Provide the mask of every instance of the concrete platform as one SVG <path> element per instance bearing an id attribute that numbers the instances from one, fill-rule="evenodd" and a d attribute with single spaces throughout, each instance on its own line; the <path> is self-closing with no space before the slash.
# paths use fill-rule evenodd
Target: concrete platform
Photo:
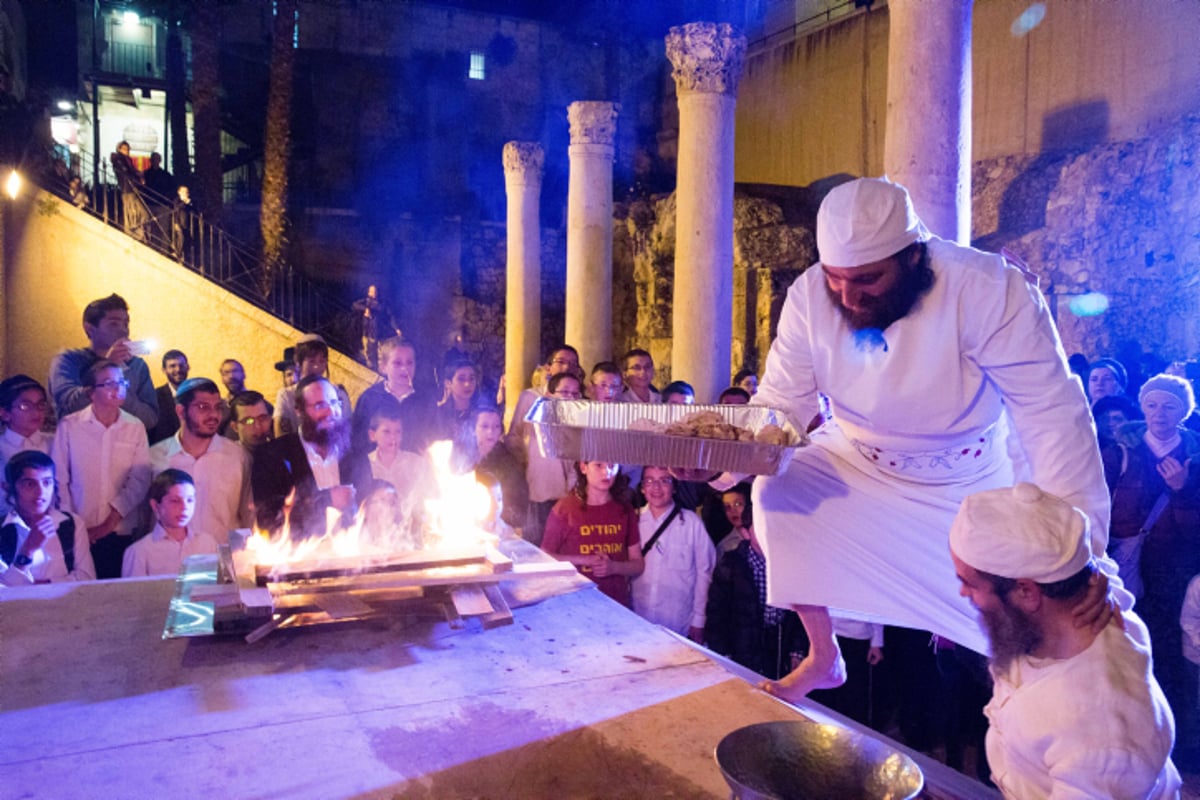
<path id="1" fill-rule="evenodd" d="M 0 729 L 5 733 L 0 763 L 4 796 L 26 798 L 121 797 L 356 798 L 729 797 L 713 756 L 716 745 L 730 731 L 755 722 L 796 717 L 796 710 L 756 690 L 702 654 L 587 587 L 514 610 L 516 624 L 491 630 L 453 630 L 443 622 L 410 618 L 277 632 L 252 645 L 240 639 L 160 639 L 174 580 L 150 579 L 30 587 L 0 593 Z M 994 793 L 922 758 L 930 797 L 996 797 Z"/>

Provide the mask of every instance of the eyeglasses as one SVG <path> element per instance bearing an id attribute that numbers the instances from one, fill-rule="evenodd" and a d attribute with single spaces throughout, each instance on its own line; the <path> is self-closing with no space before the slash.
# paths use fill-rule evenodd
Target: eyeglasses
<path id="1" fill-rule="evenodd" d="M 237 420 L 238 423 L 245 426 L 249 426 L 258 423 L 266 423 L 271 421 L 271 416 L 267 414 L 263 414 L 258 416 L 250 416 Z"/>
<path id="2" fill-rule="evenodd" d="M 311 408 L 315 411 L 322 411 L 334 408 L 339 408 L 342 406 L 340 399 L 335 399 L 327 402 L 323 400 L 312 404 Z"/>
<path id="3" fill-rule="evenodd" d="M 565 359 L 557 358 L 551 360 L 550 363 L 552 365 L 560 365 L 575 366 L 577 362 Z"/>
<path id="4" fill-rule="evenodd" d="M 644 478 L 642 484 L 646 487 L 653 487 L 657 486 L 668 487 L 672 486 L 674 481 L 672 477 L 665 477 L 661 478 Z"/>
<path id="5" fill-rule="evenodd" d="M 103 388 L 116 390 L 121 389 L 127 389 L 129 385 L 129 380 L 122 378 L 102 382 L 95 384 L 95 388 Z"/>
<path id="6" fill-rule="evenodd" d="M 195 409 L 202 413 L 208 413 L 221 410 L 220 405 L 207 402 L 194 402 L 189 407 L 189 409 Z"/>
<path id="7" fill-rule="evenodd" d="M 22 412 L 29 412 L 35 410 L 46 412 L 49 408 L 49 403 L 43 400 L 35 403 L 26 401 L 19 401 L 14 406 L 15 409 Z"/>

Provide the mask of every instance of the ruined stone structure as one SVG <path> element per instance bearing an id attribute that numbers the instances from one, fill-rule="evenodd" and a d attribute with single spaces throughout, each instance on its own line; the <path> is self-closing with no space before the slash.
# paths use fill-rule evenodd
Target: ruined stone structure
<path id="1" fill-rule="evenodd" d="M 567 288 L 565 329 L 567 341 L 579 348 L 581 364 L 587 369 L 597 362 L 612 357 L 612 234 L 614 138 L 618 106 L 612 102 L 580 101 L 568 106 L 571 142 L 569 147 L 570 167 L 567 206 Z"/>
<path id="2" fill-rule="evenodd" d="M 672 29 L 666 39 L 666 54 L 672 65 L 680 113 L 676 201 L 676 263 L 673 302 L 678 312 L 673 317 L 672 366 L 681 375 L 685 375 L 700 397 L 713 397 L 729 383 L 732 310 L 734 112 L 746 41 L 727 24 L 693 23 Z"/>
<path id="3" fill-rule="evenodd" d="M 541 145 L 535 142 L 514 142 L 505 143 L 502 155 L 506 182 L 507 205 L 505 363 L 506 384 L 516 388 L 523 387 L 539 361 L 541 320 L 541 253 L 539 207 L 544 155 Z"/>

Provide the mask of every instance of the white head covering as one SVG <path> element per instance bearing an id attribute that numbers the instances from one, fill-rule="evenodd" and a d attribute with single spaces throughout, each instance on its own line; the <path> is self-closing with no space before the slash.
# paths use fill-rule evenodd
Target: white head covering
<path id="1" fill-rule="evenodd" d="M 1184 418 L 1189 417 L 1196 407 L 1195 399 L 1191 384 L 1186 379 L 1165 373 L 1161 373 L 1146 380 L 1140 389 L 1138 397 L 1139 403 L 1143 402 L 1150 393 L 1159 392 L 1171 395 L 1180 401 L 1185 410 Z"/>
<path id="2" fill-rule="evenodd" d="M 1045 584 L 1065 579 L 1080 571 L 1091 559 L 1089 522 L 1081 510 L 1029 483 L 1020 483 L 1013 487 L 980 492 L 967 497 L 963 502 L 950 530 L 950 548 L 959 559 L 977 570 L 1012 579 L 1028 579 Z"/>
<path id="3" fill-rule="evenodd" d="M 916 214 L 907 190 L 885 178 L 860 178 L 837 186 L 827 194 L 818 211 L 816 227 L 816 238 L 820 259 L 824 265 L 837 268 L 856 267 L 888 258 L 914 242 L 927 240 L 930 234 Z"/>

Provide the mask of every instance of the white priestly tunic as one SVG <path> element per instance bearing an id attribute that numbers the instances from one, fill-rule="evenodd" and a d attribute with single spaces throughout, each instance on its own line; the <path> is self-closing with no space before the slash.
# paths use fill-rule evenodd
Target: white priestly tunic
<path id="1" fill-rule="evenodd" d="M 195 484 L 195 512 L 190 528 L 209 534 L 221 544 L 228 543 L 229 531 L 251 525 L 249 474 L 249 455 L 244 447 L 221 436 L 215 436 L 210 439 L 208 449 L 197 459 L 184 450 L 180 437 L 179 432 L 153 446 L 149 451 L 154 475 L 170 468 L 178 469 L 190 474 Z"/>
<path id="2" fill-rule="evenodd" d="M 1175 725 L 1168 705 L 1152 673 L 1149 636 L 1140 618 L 1126 612 L 1124 632 L 1114 624 L 1106 627 L 1085 651 L 1068 659 L 1017 658 L 1003 674 L 993 668 L 994 694 L 984 711 L 990 722 L 985 746 L 993 779 L 1006 797 L 1016 800 L 1093 800 L 1097 798 L 1177 798 L 1181 779 L 1170 759 Z"/>
<path id="3" fill-rule="evenodd" d="M 1084 509 L 1092 523 L 1093 552 L 1104 553 L 1110 507 L 1091 416 L 1080 383 L 1069 371 L 1059 337 L 1040 292 L 1002 258 L 935 239 L 927 244 L 935 282 L 915 308 L 873 340 L 850 329 L 827 292 L 820 263 L 812 267 L 791 286 L 755 403 L 782 408 L 801 429 L 819 410 L 818 390 L 830 398 L 834 420 L 821 427 L 781 476 L 757 479 L 754 488 L 755 523 L 767 559 L 769 604 L 828 606 L 847 616 L 929 630 L 983 653 L 987 645 L 970 604 L 960 595 L 948 548 L 948 530 L 963 496 L 1015 483 L 1011 451 L 1024 456 L 1024 478 Z M 1010 419 L 1017 438 L 1008 442 Z"/>
<path id="4" fill-rule="evenodd" d="M 716 559 L 715 549 L 700 519 L 694 512 L 684 509 L 679 513 L 645 556 L 644 573 L 631 580 L 632 606 L 636 613 L 646 619 L 683 635 L 687 634 L 690 627 L 704 629 L 708 592 Z M 638 511 L 640 546 L 645 546 L 670 512 L 670 508 L 656 519 L 648 505 Z"/>

